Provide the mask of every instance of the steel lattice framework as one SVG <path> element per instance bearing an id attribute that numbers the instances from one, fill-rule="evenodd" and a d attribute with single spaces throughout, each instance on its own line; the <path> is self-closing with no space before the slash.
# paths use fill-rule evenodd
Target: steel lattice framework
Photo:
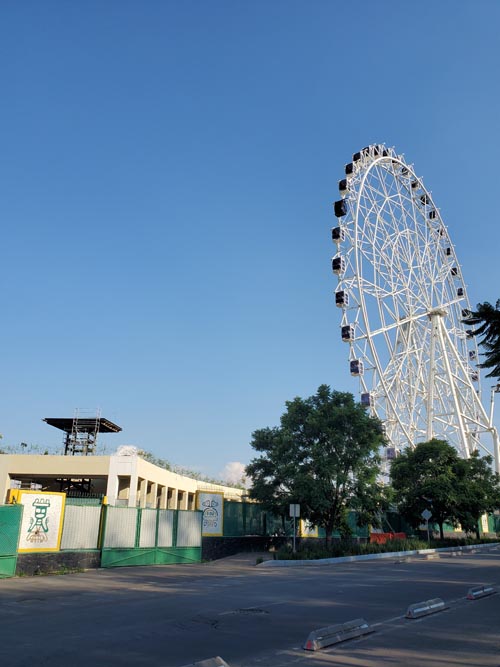
<path id="1" fill-rule="evenodd" d="M 336 305 L 342 309 L 341 328 L 342 340 L 349 343 L 350 374 L 360 377 L 361 402 L 383 421 L 388 439 L 387 457 L 392 458 L 403 448 L 436 437 L 446 440 L 465 458 L 475 449 L 494 455 L 497 471 L 499 467 L 498 435 L 481 402 L 477 343 L 464 323 L 470 308 L 461 268 L 447 230 L 431 196 L 413 170 L 394 150 L 381 145 L 372 145 L 353 155 L 353 161 L 345 166 L 346 177 L 339 182 L 341 198 L 334 206 L 339 225 L 332 229 L 332 238 L 338 250 L 332 261 L 332 269 L 339 279 L 335 295 Z"/>

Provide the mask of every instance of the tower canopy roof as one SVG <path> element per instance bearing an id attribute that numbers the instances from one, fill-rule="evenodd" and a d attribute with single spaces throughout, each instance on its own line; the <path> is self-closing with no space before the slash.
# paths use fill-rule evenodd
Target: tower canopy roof
<path id="1" fill-rule="evenodd" d="M 92 417 L 79 417 L 77 420 L 77 427 L 79 432 L 88 432 L 92 433 L 96 431 L 100 433 L 116 433 L 122 431 L 122 428 L 110 421 L 104 418 Z M 75 418 L 44 418 L 43 421 L 52 426 L 68 433 L 72 431 Z"/>

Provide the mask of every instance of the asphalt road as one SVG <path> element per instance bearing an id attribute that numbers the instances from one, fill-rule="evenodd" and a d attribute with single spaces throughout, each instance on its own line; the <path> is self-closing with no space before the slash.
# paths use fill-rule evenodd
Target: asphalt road
<path id="1" fill-rule="evenodd" d="M 500 667 L 500 594 L 474 601 L 464 599 L 469 587 L 486 584 L 500 586 L 500 548 L 487 552 L 429 560 L 414 559 L 400 563 L 390 560 L 312 567 L 270 568 L 255 566 L 255 555 L 246 555 L 205 564 L 109 569 L 70 575 L 0 580 L 0 664 L 12 667 L 90 667 L 130 667 L 178 667 L 219 654 L 233 667 L 419 666 L 445 667 L 474 665 Z M 369 636 L 312 653 L 300 648 L 311 630 L 363 616 L 375 629 Z M 443 598 L 449 609 L 415 621 L 403 618 L 409 604 L 436 597 Z"/>

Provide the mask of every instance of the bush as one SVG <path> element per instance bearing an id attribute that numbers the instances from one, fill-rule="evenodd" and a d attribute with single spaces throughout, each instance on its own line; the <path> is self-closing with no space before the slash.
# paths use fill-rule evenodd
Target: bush
<path id="1" fill-rule="evenodd" d="M 385 544 L 373 543 L 361 543 L 355 540 L 344 539 L 334 541 L 329 548 L 322 539 L 315 542 L 305 542 L 297 547 L 297 552 L 293 553 L 291 544 L 284 545 L 277 551 L 276 558 L 280 560 L 314 560 L 318 559 L 381 553 L 411 551 L 430 548 L 427 541 L 414 537 L 403 539 L 388 540 Z M 497 542 L 496 540 L 484 538 L 478 540 L 471 538 L 451 538 L 443 540 L 431 540 L 431 548 L 462 546 L 483 543 Z"/>

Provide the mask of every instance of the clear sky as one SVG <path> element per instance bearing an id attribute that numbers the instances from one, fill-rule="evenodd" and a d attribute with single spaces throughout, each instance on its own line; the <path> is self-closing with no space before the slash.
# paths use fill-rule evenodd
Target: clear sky
<path id="1" fill-rule="evenodd" d="M 500 298 L 498 159 L 500 144 L 500 4 L 495 0 L 432 2 L 310 0 L 46 1 L 3 1 L 0 7 L 0 216 L 2 233 L 0 358 L 1 362 L 0 430 L 6 444 L 25 442 L 52 446 L 62 443 L 61 433 L 41 422 L 43 417 L 72 416 L 75 408 L 99 409 L 124 429 L 106 441 L 110 448 L 131 443 L 180 465 L 218 476 L 229 461 L 248 462 L 253 454 L 249 444 L 254 429 L 277 424 L 286 400 L 312 394 L 321 383 L 356 393 L 358 384 L 349 376 L 346 346 L 339 341 L 339 314 L 332 297 L 336 282 L 330 270 L 332 203 L 338 196 L 337 182 L 353 152 L 370 143 L 383 142 L 405 154 L 433 194 L 455 244 L 472 303 Z"/>

